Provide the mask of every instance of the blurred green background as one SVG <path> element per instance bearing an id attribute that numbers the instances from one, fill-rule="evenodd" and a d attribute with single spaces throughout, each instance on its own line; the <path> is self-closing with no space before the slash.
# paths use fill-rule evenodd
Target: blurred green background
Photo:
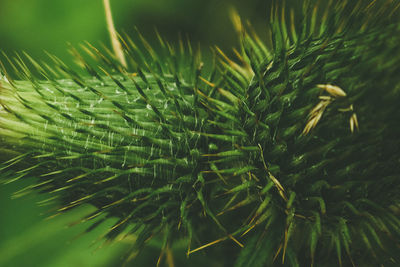
<path id="1" fill-rule="evenodd" d="M 61 0 L 57 1 L 47 0 L 0 0 L 0 49 L 10 55 L 17 51 L 26 51 L 36 59 L 45 57 L 43 50 L 56 55 L 68 63 L 72 62 L 67 51 L 67 42 L 75 46 L 87 40 L 96 46 L 101 43 L 109 44 L 108 33 L 107 33 L 102 0 Z M 135 26 L 150 40 L 155 39 L 154 29 L 157 28 L 161 35 L 171 41 L 177 40 L 179 31 L 183 36 L 187 34 L 193 42 L 200 42 L 204 49 L 211 45 L 217 45 L 223 48 L 230 48 L 237 40 L 229 16 L 229 9 L 234 6 L 244 18 L 249 19 L 257 27 L 266 24 L 267 8 L 271 1 L 267 0 L 250 0 L 246 1 L 234 0 L 192 0 L 188 1 L 182 0 L 111 0 L 112 11 L 114 15 L 114 20 L 117 30 L 132 33 Z"/>
<path id="2" fill-rule="evenodd" d="M 39 207 L 37 203 L 46 197 L 42 195 L 32 194 L 16 199 L 11 199 L 13 193 L 26 186 L 33 183 L 34 178 L 6 185 L 0 185 L 0 266 L 14 267 L 25 266 L 33 267 L 38 266 L 121 266 L 126 249 L 130 247 L 129 242 L 122 242 L 98 249 L 99 244 L 93 244 L 112 222 L 108 221 L 94 231 L 77 238 L 89 225 L 82 224 L 68 229 L 67 225 L 92 209 L 91 207 L 83 207 L 78 210 L 50 220 L 45 220 L 54 206 Z M 109 47 L 109 39 L 104 15 L 103 0 L 0 0 L 0 50 L 12 57 L 17 52 L 25 51 L 35 59 L 48 61 L 44 50 L 56 55 L 69 65 L 74 65 L 68 50 L 68 42 L 75 46 L 87 41 L 98 47 L 103 44 Z M 262 29 L 267 23 L 268 0 L 218 0 L 110 0 L 117 30 L 133 34 L 135 25 L 150 42 L 155 42 L 155 28 L 170 41 L 178 40 L 178 34 L 187 35 L 194 42 L 198 42 L 206 53 L 211 45 L 216 45 L 229 52 L 233 46 L 237 46 L 237 37 L 229 17 L 229 9 L 235 7 L 243 19 L 249 19 L 256 28 Z M 153 246 L 141 254 L 130 266 L 154 266 L 160 253 L 156 241 Z M 200 253 L 191 257 L 190 266 L 202 266 L 206 265 L 204 254 Z M 176 266 L 188 266 L 189 263 L 185 257 L 176 257 Z M 185 248 L 183 244 L 180 255 L 184 256 Z"/>

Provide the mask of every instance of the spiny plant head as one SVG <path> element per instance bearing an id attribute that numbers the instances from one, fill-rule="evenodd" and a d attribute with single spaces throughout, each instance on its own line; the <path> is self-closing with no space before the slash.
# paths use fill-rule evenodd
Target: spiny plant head
<path id="1" fill-rule="evenodd" d="M 98 209 L 81 221 L 93 221 L 93 228 L 109 217 L 120 219 L 105 235 L 110 241 L 127 234 L 136 234 L 136 247 L 141 248 L 153 236 L 163 236 L 163 250 L 182 238 L 188 240 L 188 255 L 203 249 L 207 252 L 237 246 L 235 258 L 227 254 L 213 256 L 227 266 L 260 266 L 396 266 L 400 261 L 400 194 L 400 112 L 396 109 L 400 99 L 400 27 L 394 16 L 399 3 L 394 1 L 330 1 L 324 5 L 319 1 L 305 1 L 301 15 L 296 14 L 286 5 L 274 5 L 271 10 L 270 26 L 272 47 L 268 47 L 251 31 L 244 30 L 239 18 L 234 15 L 242 46 L 234 61 L 215 48 L 216 59 L 209 72 L 203 71 L 200 54 L 188 43 L 180 41 L 177 49 L 161 38 L 157 53 L 138 32 L 135 43 L 128 37 L 121 38 L 127 62 L 126 68 L 108 51 L 102 52 L 89 45 L 83 48 L 92 59 L 87 61 L 73 48 L 73 52 L 88 75 L 78 74 L 52 55 L 53 64 L 39 64 L 27 55 L 25 61 L 18 55 L 13 59 L 4 56 L 19 79 L 13 80 L 4 68 L 0 88 L 0 133 L 2 146 L 9 156 L 12 151 L 18 155 L 3 160 L 1 171 L 7 174 L 8 182 L 32 176 L 38 177 L 38 183 L 15 193 L 20 196 L 34 189 L 49 195 L 49 200 L 57 199 L 61 205 L 57 212 L 61 213 L 83 204 L 92 204 Z"/>

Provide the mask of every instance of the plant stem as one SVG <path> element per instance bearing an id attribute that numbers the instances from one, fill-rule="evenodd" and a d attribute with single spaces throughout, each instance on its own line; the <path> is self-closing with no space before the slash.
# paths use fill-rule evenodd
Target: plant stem
<path id="1" fill-rule="evenodd" d="M 123 66 L 126 67 L 127 65 L 125 57 L 123 52 L 122 47 L 118 39 L 118 36 L 114 26 L 111 10 L 110 4 L 109 0 L 104 0 L 104 5 L 107 24 L 107 27 L 110 34 L 110 37 L 113 49 L 116 57 Z"/>

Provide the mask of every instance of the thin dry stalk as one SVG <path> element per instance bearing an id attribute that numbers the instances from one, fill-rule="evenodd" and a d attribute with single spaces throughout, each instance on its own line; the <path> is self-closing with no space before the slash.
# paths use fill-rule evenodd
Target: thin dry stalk
<path id="1" fill-rule="evenodd" d="M 110 37 L 113 49 L 116 57 L 121 64 L 125 67 L 127 67 L 126 59 L 125 58 L 121 44 L 119 41 L 117 33 L 115 29 L 112 16 L 110 3 L 109 0 L 103 0 L 104 4 L 106 18 L 108 30 L 110 34 Z"/>

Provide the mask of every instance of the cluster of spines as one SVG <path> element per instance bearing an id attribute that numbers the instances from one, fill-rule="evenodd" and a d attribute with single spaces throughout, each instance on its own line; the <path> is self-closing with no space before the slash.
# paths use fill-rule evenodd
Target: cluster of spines
<path id="1" fill-rule="evenodd" d="M 352 53 L 362 59 L 361 50 L 372 44 L 361 33 L 378 39 L 397 31 L 391 24 L 387 32 L 380 33 L 381 28 L 369 29 L 375 20 L 360 12 L 371 10 L 374 1 L 363 7 L 363 1 L 328 3 L 324 10 L 334 9 L 323 14 L 321 23 L 317 22 L 320 1 L 307 1 L 300 30 L 291 14 L 290 26 L 286 26 L 286 9 L 272 7 L 271 26 L 273 41 L 273 54 L 256 37 L 243 36 L 243 55 L 239 56 L 242 65 L 236 64 L 217 48 L 222 60 L 207 77 L 203 76 L 199 59 L 189 45 L 186 53 L 182 41 L 179 46 L 180 55 L 160 37 L 160 45 L 165 54 L 161 58 L 140 35 L 142 50 L 127 37 L 123 43 L 131 65 L 129 72 L 109 55 L 104 55 L 94 48 L 87 50 L 103 66 L 97 69 L 77 55 L 82 65 L 93 78 L 88 79 L 68 68 L 58 58 L 52 57 L 55 64 L 65 74 L 53 74 L 53 69 L 29 60 L 47 82 L 39 82 L 31 74 L 30 69 L 19 57 L 10 63 L 21 78 L 32 83 L 8 81 L 18 94 L 16 98 L 2 96 L 3 108 L 18 119 L 7 119 L 2 127 L 10 129 L 10 123 L 18 124 L 11 130 L 26 135 L 25 145 L 31 150 L 5 163 L 3 169 L 11 168 L 24 160 L 41 159 L 35 164 L 19 170 L 13 180 L 32 174 L 39 174 L 42 178 L 39 184 L 31 187 L 59 193 L 66 205 L 60 208 L 61 212 L 83 203 L 92 203 L 100 209 L 83 220 L 89 220 L 104 214 L 120 218 L 107 235 L 111 238 L 133 223 L 132 233 L 139 229 L 138 243 L 161 231 L 165 234 L 165 248 L 175 232 L 182 224 L 190 239 L 200 232 L 199 217 L 204 213 L 222 232 L 222 237 L 199 248 L 199 250 L 229 238 L 241 246 L 238 236 L 255 232 L 239 257 L 238 266 L 268 262 L 283 263 L 286 255 L 291 266 L 304 257 L 299 254 L 304 250 L 314 264 L 316 253 L 320 258 L 334 247 L 340 265 L 344 251 L 352 262 L 359 252 L 353 243 L 362 242 L 374 255 L 375 247 L 371 242 L 381 245 L 383 239 L 399 237 L 399 219 L 389 212 L 386 203 L 376 203 L 358 196 L 368 193 L 380 196 L 370 190 L 356 190 L 361 185 L 376 184 L 362 178 L 346 181 L 350 174 L 365 164 L 361 161 L 351 160 L 366 143 L 358 145 L 335 108 L 344 108 L 370 92 L 350 80 L 348 63 L 362 69 L 347 57 Z M 307 125 L 307 116 L 317 103 L 322 90 L 317 84 L 338 81 L 353 85 L 345 100 L 330 108 L 312 132 L 304 130 Z M 370 139 L 379 137 L 383 130 L 361 132 L 359 136 L 372 147 L 377 144 Z M 398 179 L 395 167 L 386 171 L 386 182 L 398 187 Z M 393 165 L 378 157 L 369 169 L 375 174 L 379 164 L 387 169 Z M 222 221 L 238 220 L 231 227 Z M 335 178 L 341 178 L 334 181 L 326 175 L 326 170 Z M 389 111 L 381 113 L 379 119 L 388 116 Z M 365 156 L 363 160 L 369 165 L 372 159 Z M 51 98 L 44 88 L 53 90 Z M 58 80 L 66 74 L 70 80 Z M 281 253 L 283 261 L 274 261 Z M 387 13 L 388 7 L 377 10 Z M 342 134 L 336 139 L 332 133 Z M 222 218 L 230 212 L 235 215 Z M 351 221 L 360 220 L 360 226 Z M 348 190 L 356 195 L 349 197 Z M 29 93 L 34 88 L 36 96 Z M 34 115 L 27 115 L 25 109 Z M 316 251 L 319 242 L 321 249 Z"/>
<path id="2" fill-rule="evenodd" d="M 381 50 L 373 48 L 372 38 L 377 38 L 379 45 L 390 43 L 394 32 L 398 32 L 398 25 L 386 25 L 388 32 L 382 33 L 382 27 L 366 27 L 372 20 L 359 20 L 360 26 L 351 25 L 346 18 L 341 19 L 342 12 L 333 13 L 329 15 L 336 18 L 327 20 L 335 31 L 321 30 L 321 34 L 316 35 L 313 27 L 305 34 L 290 46 L 291 36 L 299 36 L 280 29 L 276 22 L 272 28 L 274 39 L 274 58 L 254 71 L 255 75 L 248 99 L 253 106 L 251 110 L 258 110 L 253 124 L 261 128 L 269 116 L 277 115 L 274 120 L 278 125 L 267 122 L 263 133 L 270 131 L 272 138 L 254 138 L 260 140 L 269 140 L 272 144 L 263 144 L 263 149 L 279 149 L 274 153 L 267 153 L 267 162 L 280 166 L 281 179 L 284 188 L 289 188 L 296 204 L 287 200 L 288 207 L 297 207 L 296 213 L 289 212 L 284 231 L 284 240 L 277 246 L 284 256 L 288 238 L 296 239 L 295 231 L 304 233 L 296 238 L 310 237 L 308 245 L 311 245 L 311 259 L 313 263 L 318 241 L 320 243 L 319 256 L 324 253 L 324 238 L 330 239 L 336 248 L 339 263 L 342 264 L 342 249 L 349 255 L 348 260 L 353 261 L 358 241 L 379 261 L 371 243 L 381 246 L 384 239 L 396 240 L 398 236 L 398 219 L 390 210 L 384 197 L 374 196 L 372 201 L 366 197 L 368 190 L 376 191 L 372 181 L 377 166 L 389 166 L 371 154 L 381 150 L 378 143 L 373 141 L 383 131 L 374 127 L 371 120 L 367 122 L 374 130 L 368 130 L 357 136 L 362 144 L 355 144 L 357 139 L 341 130 L 348 128 L 353 132 L 358 123 L 351 103 L 358 102 L 360 106 L 354 106 L 366 115 L 375 112 L 369 111 L 367 102 L 374 101 L 370 94 L 375 88 L 367 83 L 374 80 L 364 75 L 371 72 L 377 75 L 388 72 L 392 74 L 386 76 L 395 87 L 398 82 L 395 74 L 397 66 L 386 64 L 387 70 L 375 68 L 373 72 L 365 70 L 371 67 L 376 58 L 387 60 L 393 45 Z M 321 82 L 338 83 L 350 85 L 351 93 L 332 109 L 319 129 L 312 133 L 312 139 L 302 138 L 299 132 L 304 126 L 304 121 L 297 121 L 315 108 L 315 99 L 331 85 L 316 85 Z M 398 167 L 384 167 L 390 174 L 381 173 L 380 179 L 385 180 L 397 189 L 396 174 Z M 388 120 L 394 116 L 393 104 L 386 108 L 380 107 L 378 123 Z M 259 245 L 254 247 L 249 246 L 248 252 L 253 254 L 254 262 L 262 262 L 261 255 L 266 253 L 266 249 Z M 350 127 L 342 121 L 334 110 L 345 111 L 344 106 L 350 111 Z M 360 1 L 353 6 L 349 4 L 346 8 L 352 8 L 351 15 L 355 17 L 360 16 Z M 369 154 L 357 159 L 361 146 L 371 149 Z M 358 169 L 373 162 L 373 166 L 359 174 L 353 173 Z M 394 96 L 394 88 L 388 87 L 379 93 Z M 387 84 L 387 80 L 379 78 L 375 83 Z M 300 26 L 305 27 L 316 22 L 306 21 Z M 328 92 L 332 96 L 319 96 L 341 98 L 334 92 Z M 320 208 L 313 211 L 310 203 L 314 203 Z M 351 215 L 343 211 L 348 208 L 356 213 Z M 306 126 L 302 133 L 307 135 L 310 129 Z M 247 257 L 243 256 L 243 265 L 248 264 Z M 366 186 L 365 190 L 355 189 L 361 185 Z M 361 214 L 369 214 L 367 219 L 363 220 Z M 256 77 L 259 72 L 263 72 L 262 78 Z M 337 189 L 337 195 L 329 193 Z M 391 131 L 398 132 L 394 128 L 392 123 Z M 334 25 L 335 21 L 344 25 Z M 356 175 L 355 179 L 351 180 L 351 175 Z M 393 228 L 387 232 L 388 225 Z M 378 222 L 376 216 L 383 219 Z M 355 222 L 361 220 L 360 226 Z M 354 227 L 349 232 L 348 227 Z M 350 71 L 356 67 L 357 71 Z"/>
<path id="3" fill-rule="evenodd" d="M 82 203 L 92 203 L 100 210 L 83 220 L 94 218 L 104 213 L 121 218 L 109 233 L 132 221 L 149 220 L 165 212 L 165 218 L 177 214 L 165 211 L 170 207 L 178 204 L 173 197 L 143 219 L 134 218 L 145 206 L 159 205 L 151 202 L 165 194 L 172 193 L 183 198 L 186 192 L 180 192 L 173 187 L 188 187 L 192 192 L 196 179 L 200 188 L 192 197 L 190 191 L 180 206 L 182 222 L 188 224 L 185 206 L 198 199 L 203 208 L 218 222 L 216 218 L 207 206 L 207 201 L 201 192 L 204 180 L 201 176 L 209 172 L 227 175 L 244 173 L 249 167 L 218 169 L 213 162 L 210 170 L 196 170 L 196 165 L 209 158 L 244 156 L 239 150 L 211 153 L 214 147 L 205 140 L 230 143 L 243 133 L 229 123 L 221 124 L 213 119 L 222 117 L 226 121 L 235 119 L 230 112 L 234 110 L 234 106 L 214 97 L 219 92 L 231 101 L 238 102 L 232 94 L 208 81 L 209 77 L 200 77 L 201 64 L 195 59 L 189 46 L 190 67 L 185 61 L 184 69 L 180 70 L 173 49 L 161 40 L 162 47 L 171 54 L 171 69 L 165 70 L 169 62 L 157 60 L 155 53 L 140 36 L 151 58 L 150 63 L 142 64 L 146 69 L 146 75 L 138 66 L 134 73 L 130 73 L 94 48 L 88 53 L 104 63 L 101 75 L 85 61 L 80 62 L 93 78 L 87 78 L 68 68 L 58 59 L 51 55 L 53 62 L 69 79 L 60 81 L 59 75 L 55 76 L 28 56 L 29 61 L 46 81 L 41 81 L 33 77 L 20 57 L 9 61 L 19 78 L 28 82 L 14 81 L 8 76 L 8 82 L 2 85 L 18 97 L 2 95 L 2 105 L 9 114 L 1 127 L 20 134 L 24 140 L 17 149 L 30 151 L 3 163 L 2 169 L 6 170 L 23 161 L 39 161 L 28 168 L 22 167 L 9 182 L 30 175 L 38 175 L 42 178 L 37 185 L 30 186 L 16 194 L 20 195 L 37 188 L 59 194 L 66 205 L 57 210 L 63 212 Z M 144 61 L 145 55 L 132 44 L 125 47 L 129 54 Z M 136 201 L 143 202 L 130 212 L 123 210 L 119 213 L 117 206 Z M 200 78 L 204 81 L 203 90 L 198 89 Z M 213 114 L 206 126 L 207 113 Z M 84 60 L 74 51 L 77 59 Z M 211 75 L 215 76 L 217 71 L 212 71 Z M 130 177 L 135 175 L 146 179 Z M 182 176 L 174 176 L 181 171 Z M 19 125 L 13 127 L 13 121 Z M 107 203 L 107 196 L 112 202 Z M 212 128 L 220 128 L 216 132 Z"/>

